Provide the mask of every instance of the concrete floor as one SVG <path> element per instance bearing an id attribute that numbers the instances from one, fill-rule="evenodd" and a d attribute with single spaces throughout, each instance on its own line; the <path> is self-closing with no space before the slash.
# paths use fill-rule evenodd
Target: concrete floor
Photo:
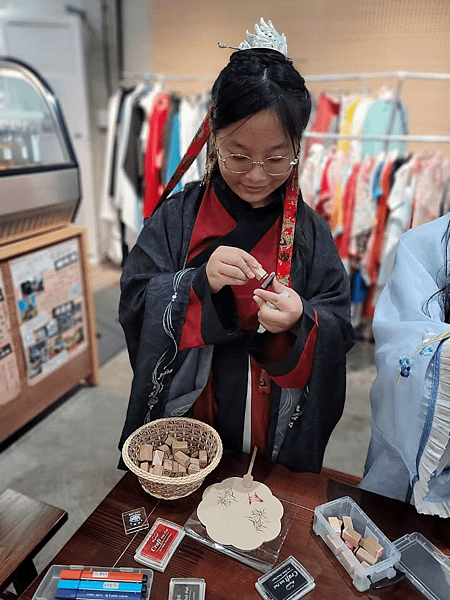
<path id="1" fill-rule="evenodd" d="M 117 445 L 125 415 L 131 381 L 131 371 L 126 350 L 119 353 L 100 368 L 100 385 L 93 387 L 83 386 L 43 419 L 3 450 L 0 456 L 0 493 L 7 488 L 12 488 L 29 496 L 65 509 L 69 516 L 68 521 L 34 560 L 39 573 L 124 474 L 116 468 L 119 456 Z M 348 391 L 344 415 L 333 433 L 326 451 L 324 465 L 325 466 L 361 477 L 370 435 L 370 414 L 369 393 L 375 374 L 373 359 L 373 345 L 369 342 L 358 342 L 348 355 Z"/>

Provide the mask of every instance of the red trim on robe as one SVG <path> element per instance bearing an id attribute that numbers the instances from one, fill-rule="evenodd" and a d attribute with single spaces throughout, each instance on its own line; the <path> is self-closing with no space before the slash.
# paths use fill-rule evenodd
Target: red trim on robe
<path id="1" fill-rule="evenodd" d="M 306 386 L 311 374 L 314 358 L 318 326 L 318 318 L 315 310 L 315 323 L 308 336 L 302 353 L 300 359 L 292 371 L 284 375 L 273 377 L 274 382 L 281 387 L 286 388 L 302 388 Z"/>
<path id="2" fill-rule="evenodd" d="M 202 306 L 201 301 L 197 296 L 192 287 L 191 287 L 188 307 L 180 338 L 179 349 L 182 350 L 190 348 L 197 348 L 206 347 L 201 334 L 202 312 Z"/>

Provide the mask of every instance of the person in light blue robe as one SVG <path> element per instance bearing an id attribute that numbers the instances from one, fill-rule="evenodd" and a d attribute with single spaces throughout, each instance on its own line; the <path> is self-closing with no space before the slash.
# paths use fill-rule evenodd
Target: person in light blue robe
<path id="1" fill-rule="evenodd" d="M 377 374 L 371 390 L 372 432 L 361 488 L 414 504 L 418 512 L 450 517 L 450 279 L 449 256 L 450 216 L 446 215 L 431 222 L 409 230 L 399 240 L 393 270 L 376 306 L 373 325 Z"/>

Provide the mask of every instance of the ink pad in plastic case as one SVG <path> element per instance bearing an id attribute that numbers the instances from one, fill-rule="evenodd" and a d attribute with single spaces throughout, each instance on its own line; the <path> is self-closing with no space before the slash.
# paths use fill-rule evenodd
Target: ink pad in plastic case
<path id="1" fill-rule="evenodd" d="M 259 578 L 255 584 L 256 589 L 265 600 L 296 600 L 302 597 L 316 586 L 313 578 L 303 566 L 291 555 L 281 564 Z"/>
<path id="2" fill-rule="evenodd" d="M 183 528 L 176 524 L 158 517 L 142 542 L 137 549 L 134 558 L 136 561 L 159 571 L 164 571 L 168 563 L 178 546 L 184 536 L 185 532 Z"/>
<path id="3" fill-rule="evenodd" d="M 168 600 L 205 600 L 205 593 L 206 585 L 204 579 L 192 578 L 171 578 L 169 585 L 169 595 Z"/>

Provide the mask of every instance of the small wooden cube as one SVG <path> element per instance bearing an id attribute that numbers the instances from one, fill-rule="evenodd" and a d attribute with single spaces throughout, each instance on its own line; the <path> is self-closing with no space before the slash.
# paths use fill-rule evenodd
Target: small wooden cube
<path id="1" fill-rule="evenodd" d="M 206 468 L 208 461 L 207 452 L 204 450 L 200 450 L 199 453 L 199 463 L 200 469 Z"/>
<path id="2" fill-rule="evenodd" d="M 174 456 L 177 451 L 180 451 L 184 453 L 188 453 L 188 442 L 186 441 L 180 441 L 176 440 L 172 445 L 172 451 L 174 454 Z"/>
<path id="3" fill-rule="evenodd" d="M 174 460 L 176 461 L 183 466 L 186 467 L 188 466 L 191 460 L 191 458 L 183 452 L 181 451 L 177 451 L 175 452 L 174 453 Z"/>
<path id="4" fill-rule="evenodd" d="M 193 450 L 190 454 L 191 457 L 194 458 L 198 458 L 199 456 L 199 451 L 197 450 Z"/>
<path id="5" fill-rule="evenodd" d="M 163 475 L 164 470 L 162 465 L 160 464 L 153 464 L 151 467 L 149 472 L 152 474 L 157 475 Z"/>
<path id="6" fill-rule="evenodd" d="M 167 444 L 163 444 L 157 448 L 164 453 L 168 452 L 170 449 L 168 445 Z"/>
<path id="7" fill-rule="evenodd" d="M 155 450 L 153 454 L 153 465 L 160 465 L 162 466 L 164 459 L 164 452 L 158 449 L 159 450 Z"/>
<path id="8" fill-rule="evenodd" d="M 139 454 L 139 459 L 140 461 L 144 461 L 151 462 L 153 457 L 153 445 L 151 444 L 142 444 L 140 445 Z"/>
<path id="9" fill-rule="evenodd" d="M 180 473 L 180 475 L 186 475 L 187 473 L 187 467 L 184 466 L 180 464 L 178 464 L 178 473 Z"/>
<path id="10" fill-rule="evenodd" d="M 343 539 L 348 542 L 352 545 L 354 546 L 358 546 L 362 536 L 357 532 L 353 529 L 348 527 L 343 529 L 342 536 Z"/>
<path id="11" fill-rule="evenodd" d="M 149 463 L 148 461 L 144 461 L 140 463 L 140 468 L 145 471 L 148 472 L 149 470 Z"/>
<path id="12" fill-rule="evenodd" d="M 359 561 L 362 562 L 362 561 L 366 562 L 370 565 L 372 566 L 373 565 L 377 562 L 377 558 L 361 547 L 359 547 L 355 554 Z"/>
<path id="13" fill-rule="evenodd" d="M 166 445 L 171 447 L 173 443 L 177 441 L 175 437 L 173 435 L 169 434 L 164 443 Z"/>

